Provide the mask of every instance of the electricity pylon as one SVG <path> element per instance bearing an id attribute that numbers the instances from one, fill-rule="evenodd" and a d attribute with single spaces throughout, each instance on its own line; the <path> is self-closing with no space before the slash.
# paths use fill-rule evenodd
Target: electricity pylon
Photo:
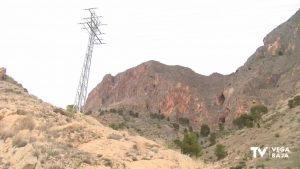
<path id="1" fill-rule="evenodd" d="M 88 46 L 87 49 L 84 61 L 77 90 L 73 109 L 77 112 L 84 112 L 84 105 L 86 100 L 88 84 L 91 63 L 93 50 L 94 45 L 97 45 L 104 44 L 100 38 L 99 37 L 102 33 L 99 28 L 102 24 L 103 25 L 100 21 L 101 16 L 97 16 L 95 12 L 95 8 L 91 8 L 87 9 L 84 9 L 90 12 L 90 17 L 86 18 L 83 18 L 84 22 L 82 23 L 83 27 L 82 29 L 86 29 L 89 34 Z"/>

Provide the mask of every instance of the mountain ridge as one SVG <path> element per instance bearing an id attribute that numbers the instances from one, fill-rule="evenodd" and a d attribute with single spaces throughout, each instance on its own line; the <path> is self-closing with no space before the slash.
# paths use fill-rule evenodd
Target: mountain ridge
<path id="1" fill-rule="evenodd" d="M 230 121 L 241 114 L 245 113 L 252 106 L 256 104 L 265 104 L 270 106 L 281 99 L 286 98 L 299 90 L 300 83 L 297 83 L 300 78 L 295 72 L 299 71 L 300 25 L 300 9 L 292 17 L 271 31 L 263 40 L 264 45 L 258 48 L 237 71 L 228 75 L 223 75 L 219 73 L 213 73 L 207 76 L 196 73 L 192 69 L 176 65 L 172 66 L 162 64 L 156 61 L 148 61 L 127 70 L 114 76 L 106 75 L 102 82 L 97 85 L 89 94 L 85 107 L 87 111 L 96 111 L 100 109 L 108 109 L 112 108 L 121 109 L 130 109 L 135 111 L 159 113 L 163 114 L 164 116 L 177 118 L 182 117 L 186 117 L 199 124 L 204 121 L 214 125 L 222 121 Z M 270 98 L 271 93 L 278 95 L 278 99 Z"/>

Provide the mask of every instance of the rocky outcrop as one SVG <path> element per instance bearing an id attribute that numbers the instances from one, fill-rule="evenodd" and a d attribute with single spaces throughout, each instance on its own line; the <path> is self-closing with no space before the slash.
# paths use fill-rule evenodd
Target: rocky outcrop
<path id="1" fill-rule="evenodd" d="M 223 87 L 223 81 L 225 76 L 221 75 L 215 76 L 213 75 L 208 77 L 194 73 L 191 69 L 179 66 L 168 66 L 155 61 L 148 61 L 136 67 L 119 74 L 114 77 L 110 75 L 106 75 L 103 80 L 89 95 L 85 107 L 87 111 L 98 111 L 98 109 L 111 109 L 111 108 L 132 110 L 142 112 L 160 113 L 170 117 L 187 117 L 192 119 L 196 122 L 200 120 L 203 115 L 207 116 L 208 108 L 213 107 L 209 104 L 215 104 L 216 100 L 217 94 L 222 93 Z M 211 85 L 211 83 L 215 83 L 217 85 Z"/>
<path id="2" fill-rule="evenodd" d="M 85 107 L 87 111 L 96 111 L 99 109 L 108 109 L 112 108 L 123 109 L 128 109 L 141 112 L 161 113 L 170 117 L 187 117 L 199 125 L 203 120 L 209 121 L 213 124 L 217 124 L 217 122 L 231 120 L 237 116 L 248 111 L 250 107 L 256 104 L 263 104 L 270 106 L 280 100 L 294 94 L 299 89 L 300 73 L 300 33 L 300 11 L 299 11 L 287 21 L 276 28 L 264 38 L 264 45 L 258 48 L 256 52 L 250 57 L 244 65 L 238 68 L 236 72 L 229 75 L 223 75 L 218 73 L 214 73 L 209 76 L 205 76 L 195 73 L 191 69 L 179 66 L 173 66 L 165 65 L 155 61 L 149 61 L 128 70 L 115 76 L 107 75 L 102 80 L 89 94 Z"/>

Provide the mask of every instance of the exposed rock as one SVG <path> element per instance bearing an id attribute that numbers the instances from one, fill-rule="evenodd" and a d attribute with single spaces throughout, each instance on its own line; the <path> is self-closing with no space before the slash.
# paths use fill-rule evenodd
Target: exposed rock
<path id="1" fill-rule="evenodd" d="M 89 94 L 85 107 L 87 111 L 97 111 L 100 109 L 108 109 L 112 108 L 133 110 L 137 112 L 160 113 L 170 117 L 187 117 L 195 124 L 199 124 L 203 121 L 209 122 L 213 125 L 217 125 L 218 119 L 227 119 L 231 120 L 242 113 L 246 113 L 253 104 L 264 104 L 269 106 L 279 100 L 293 95 L 298 88 L 300 79 L 300 60 L 300 9 L 295 15 L 268 34 L 264 39 L 264 45 L 258 48 L 256 52 L 250 57 L 244 65 L 238 68 L 236 72 L 229 75 L 223 75 L 218 73 L 214 73 L 209 76 L 205 76 L 195 73 L 191 69 L 179 66 L 168 66 L 155 61 L 149 61 L 118 74 L 116 76 L 106 75 L 103 79 Z"/>

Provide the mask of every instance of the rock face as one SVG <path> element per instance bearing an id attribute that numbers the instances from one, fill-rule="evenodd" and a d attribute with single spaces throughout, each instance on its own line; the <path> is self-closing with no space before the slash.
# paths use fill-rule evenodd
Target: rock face
<path id="1" fill-rule="evenodd" d="M 300 51 L 300 11 L 299 11 L 287 21 L 276 28 L 264 38 L 264 45 L 258 48 L 256 52 L 250 57 L 244 65 L 238 68 L 236 72 L 229 75 L 223 75 L 216 73 L 209 76 L 205 76 L 195 73 L 191 69 L 179 66 L 168 66 L 155 61 L 149 61 L 130 69 L 115 76 L 107 75 L 103 78 L 102 82 L 95 87 L 89 94 L 85 107 L 87 111 L 96 111 L 99 109 L 108 109 L 112 108 L 121 109 L 128 109 L 143 112 L 161 113 L 166 116 L 175 117 L 187 117 L 195 123 L 201 123 L 202 120 L 209 121 L 213 124 L 230 120 L 242 113 L 246 113 L 253 104 L 264 104 L 268 106 L 283 98 L 286 98 L 300 90 Z"/>
<path id="2" fill-rule="evenodd" d="M 106 75 L 103 80 L 89 95 L 86 106 L 87 110 L 97 111 L 100 108 L 114 108 L 118 109 L 120 108 L 143 112 L 160 113 L 164 114 L 165 116 L 192 117 L 195 121 L 200 120 L 202 116 L 207 116 L 208 109 L 212 107 L 210 103 L 217 105 L 222 105 L 217 99 L 217 96 L 221 94 L 223 90 L 223 80 L 226 80 L 224 75 L 214 74 L 208 77 L 200 75 L 192 71 L 191 69 L 179 66 L 168 66 L 155 61 L 149 61 L 119 74 L 114 77 L 110 75 Z"/>

